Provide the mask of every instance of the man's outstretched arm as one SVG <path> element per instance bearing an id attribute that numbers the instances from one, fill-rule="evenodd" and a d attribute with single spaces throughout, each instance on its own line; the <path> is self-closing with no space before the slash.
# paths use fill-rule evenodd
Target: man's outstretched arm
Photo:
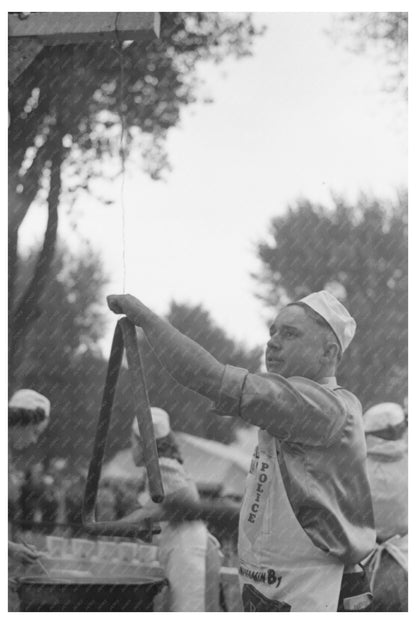
<path id="1" fill-rule="evenodd" d="M 240 417 L 251 424 L 256 425 L 280 439 L 319 445 L 331 443 L 345 424 L 347 410 L 335 393 L 315 382 L 302 378 L 287 379 L 274 373 L 252 374 L 245 369 L 223 365 L 197 343 L 182 334 L 131 295 L 112 295 L 107 298 L 110 309 L 116 313 L 123 313 L 135 324 L 142 328 L 161 363 L 177 382 L 211 399 L 219 413 Z"/>
<path id="2" fill-rule="evenodd" d="M 111 295 L 107 297 L 108 307 L 117 314 L 125 314 L 130 321 L 142 328 L 157 357 L 168 372 L 177 382 L 205 396 L 213 401 L 218 400 L 223 375 L 225 367 L 201 346 L 177 330 L 169 323 L 158 316 L 132 295 L 124 294 L 122 295 Z"/>

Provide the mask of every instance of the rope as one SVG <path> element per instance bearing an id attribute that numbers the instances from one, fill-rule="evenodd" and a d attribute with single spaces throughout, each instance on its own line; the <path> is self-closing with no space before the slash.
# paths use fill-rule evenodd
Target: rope
<path id="1" fill-rule="evenodd" d="M 387 552 L 401 567 L 407 571 L 407 555 L 402 553 L 397 543 L 404 539 L 408 537 L 406 536 L 395 535 L 380 544 L 377 544 L 376 547 L 365 560 L 365 564 L 368 568 L 370 588 L 371 592 L 373 592 L 377 574 L 380 567 L 383 553 Z"/>
<path id="2" fill-rule="evenodd" d="M 124 101 L 125 81 L 123 43 L 119 36 L 118 25 L 118 21 L 120 13 L 116 13 L 115 31 L 117 42 L 116 52 L 119 58 L 120 68 L 120 76 L 118 96 L 118 110 L 121 126 L 119 152 L 121 163 L 121 183 L 120 198 L 122 221 L 121 225 L 122 247 L 122 292 L 126 293 L 126 229 L 125 206 L 124 198 L 125 178 L 125 162 L 126 158 L 125 141 L 125 126 Z"/>

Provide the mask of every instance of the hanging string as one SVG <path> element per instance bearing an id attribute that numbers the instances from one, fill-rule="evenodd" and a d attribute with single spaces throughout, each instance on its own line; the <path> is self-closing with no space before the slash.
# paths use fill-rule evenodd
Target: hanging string
<path id="1" fill-rule="evenodd" d="M 116 52 L 119 58 L 120 69 L 118 97 L 118 112 L 121 126 L 119 152 L 121 164 L 121 195 L 120 199 L 122 220 L 121 228 L 122 244 L 122 293 L 126 293 L 126 229 L 125 206 L 124 197 L 125 175 L 125 161 L 126 157 L 125 140 L 125 132 L 124 93 L 125 89 L 124 84 L 125 80 L 124 71 L 124 65 L 123 42 L 119 37 L 118 24 L 118 20 L 120 13 L 116 13 L 115 31 L 117 42 Z"/>

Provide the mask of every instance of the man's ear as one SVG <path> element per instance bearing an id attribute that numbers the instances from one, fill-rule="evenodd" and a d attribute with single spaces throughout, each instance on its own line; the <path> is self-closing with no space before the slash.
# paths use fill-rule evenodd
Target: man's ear
<path id="1" fill-rule="evenodd" d="M 326 361 L 331 362 L 338 362 L 340 358 L 340 350 L 339 345 L 335 342 L 329 342 L 325 345 L 323 357 Z"/>

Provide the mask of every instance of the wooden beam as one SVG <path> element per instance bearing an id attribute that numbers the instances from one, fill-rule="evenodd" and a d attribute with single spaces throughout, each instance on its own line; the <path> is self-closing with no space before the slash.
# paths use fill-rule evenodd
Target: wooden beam
<path id="1" fill-rule="evenodd" d="M 160 33 L 160 12 L 120 13 L 71 13 L 65 12 L 55 13 L 37 12 L 23 14 L 9 13 L 8 18 L 9 40 L 8 77 L 9 83 L 13 84 L 18 77 L 31 63 L 44 45 L 54 45 L 76 43 L 85 43 L 116 40 L 130 40 L 146 42 L 158 37 Z"/>
<path id="2" fill-rule="evenodd" d="M 38 12 L 27 14 L 23 20 L 18 14 L 10 13 L 8 17 L 9 38 L 35 39 L 46 45 L 56 45 L 68 43 L 87 43 L 96 41 L 117 40 L 149 41 L 159 36 L 160 30 L 160 14 L 155 12 L 120 12 L 83 12 L 79 13 L 69 12 Z"/>

